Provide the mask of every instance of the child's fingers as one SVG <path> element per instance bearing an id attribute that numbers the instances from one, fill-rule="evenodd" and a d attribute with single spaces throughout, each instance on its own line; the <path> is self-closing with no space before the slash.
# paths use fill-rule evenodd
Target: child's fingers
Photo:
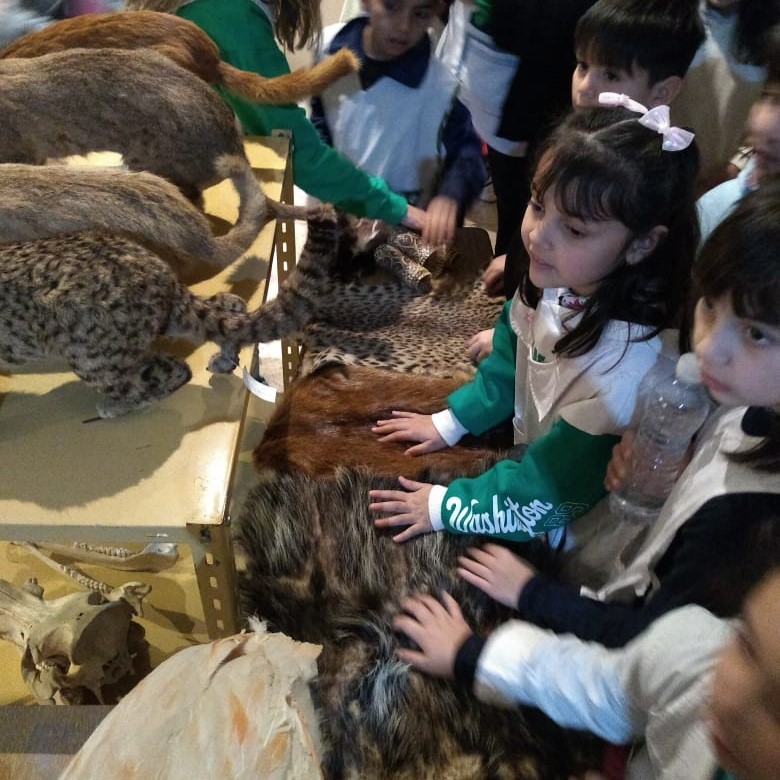
<path id="1" fill-rule="evenodd" d="M 405 454 L 413 457 L 437 451 L 443 448 L 441 446 L 438 442 L 428 440 L 417 444 L 405 450 Z"/>
<path id="2" fill-rule="evenodd" d="M 425 666 L 426 656 L 423 652 L 407 648 L 402 648 L 398 647 L 396 651 L 397 656 L 403 661 L 416 668 L 420 668 Z"/>
<path id="3" fill-rule="evenodd" d="M 392 537 L 393 541 L 396 543 L 403 543 L 417 536 L 427 532 L 427 528 L 415 525 L 411 525 L 403 532 Z"/>
<path id="4" fill-rule="evenodd" d="M 462 613 L 458 603 L 450 593 L 446 591 L 441 591 L 441 602 L 444 607 L 451 617 L 460 618 L 462 617 Z"/>
<path id="5" fill-rule="evenodd" d="M 482 591 L 490 595 L 491 585 L 487 580 L 467 569 L 463 568 L 457 568 L 457 573 L 460 578 Z"/>
<path id="6" fill-rule="evenodd" d="M 410 479 L 401 475 L 398 479 L 400 485 L 408 491 L 415 491 L 425 487 L 425 483 L 418 482 Z"/>
<path id="7" fill-rule="evenodd" d="M 460 556 L 458 560 L 459 565 L 464 569 L 475 575 L 479 576 L 486 579 L 490 572 L 490 568 L 480 562 L 468 557 Z"/>
<path id="8" fill-rule="evenodd" d="M 491 545 L 489 544 L 482 548 L 478 547 L 471 547 L 467 549 L 465 556 L 462 556 L 462 560 L 466 561 L 470 559 L 486 567 L 493 561 L 496 556 L 494 554 L 496 549 L 503 549 L 496 545 Z"/>

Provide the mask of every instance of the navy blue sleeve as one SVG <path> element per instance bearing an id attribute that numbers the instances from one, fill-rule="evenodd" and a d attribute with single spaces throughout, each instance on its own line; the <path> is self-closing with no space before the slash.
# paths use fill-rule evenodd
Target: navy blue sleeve
<path id="1" fill-rule="evenodd" d="M 454 664 L 453 675 L 455 679 L 461 682 L 469 689 L 473 688 L 474 681 L 479 657 L 486 643 L 486 639 L 472 633 L 463 643 L 457 651 Z"/>
<path id="2" fill-rule="evenodd" d="M 332 136 L 326 119 L 324 109 L 320 96 L 313 96 L 310 101 L 310 120 L 318 132 L 323 141 L 329 145 L 333 146 Z"/>
<path id="3" fill-rule="evenodd" d="M 780 563 L 780 508 L 777 494 L 739 493 L 718 496 L 705 503 L 678 531 L 656 568 L 660 587 L 644 601 L 633 604 L 606 603 L 582 596 L 572 587 L 538 575 L 529 582 L 520 596 L 518 608 L 523 618 L 560 633 L 572 633 L 585 641 L 596 641 L 608 647 L 620 647 L 638 635 L 654 620 L 672 609 L 691 603 L 700 605 L 720 617 L 732 617 L 738 614 L 745 595 L 769 570 Z"/>
<path id="4" fill-rule="evenodd" d="M 455 98 L 442 132 L 442 142 L 445 152 L 445 157 L 442 178 L 437 193 L 451 198 L 457 202 L 463 212 L 478 196 L 484 187 L 487 177 L 487 172 L 482 154 L 482 143 L 475 130 L 468 110 L 459 100 Z"/>

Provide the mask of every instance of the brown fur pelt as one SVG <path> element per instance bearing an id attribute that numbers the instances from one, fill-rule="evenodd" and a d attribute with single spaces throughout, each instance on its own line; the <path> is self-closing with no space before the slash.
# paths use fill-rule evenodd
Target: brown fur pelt
<path id="1" fill-rule="evenodd" d="M 171 14 L 147 11 L 81 15 L 53 23 L 43 29 L 31 32 L 14 41 L 0 52 L 0 58 L 27 58 L 77 48 L 154 49 L 200 78 L 248 101 L 270 105 L 294 103 L 321 92 L 336 80 L 359 69 L 360 63 L 355 54 L 346 48 L 312 66 L 271 78 L 255 73 L 238 69 L 221 60 L 218 47 L 201 28 L 189 21 Z"/>
<path id="2" fill-rule="evenodd" d="M 393 651 L 403 639 L 394 634 L 390 622 L 404 596 L 414 591 L 450 592 L 459 603 L 469 624 L 483 634 L 510 617 L 510 612 L 456 576 L 457 557 L 476 541 L 473 537 L 431 533 L 401 545 L 392 542 L 391 533 L 375 530 L 368 507 L 368 489 L 394 486 L 395 480 L 368 475 L 362 471 L 340 469 L 333 476 L 312 478 L 300 474 L 266 471 L 246 502 L 238 522 L 237 541 L 247 563 L 241 578 L 242 605 L 246 615 L 256 615 L 295 639 L 323 644 L 315 690 L 324 738 L 326 778 L 342 780 L 462 780 L 568 778 L 582 745 L 535 710 L 505 710 L 483 705 L 459 684 L 425 677 L 398 660 Z M 427 481 L 449 481 L 454 474 L 428 472 Z M 469 474 L 490 464 L 484 460 L 473 463 Z"/>
<path id="3" fill-rule="evenodd" d="M 0 164 L 0 245 L 21 242 L 92 230 L 101 230 L 136 240 L 159 254 L 169 254 L 188 263 L 193 260 L 217 267 L 224 267 L 248 250 L 269 215 L 263 191 L 257 186 L 253 173 L 242 158 L 224 156 L 217 161 L 215 166 L 220 176 L 231 179 L 238 188 L 242 206 L 237 223 L 223 236 L 213 237 L 207 218 L 186 199 L 174 185 L 155 175 L 144 172 L 132 172 L 115 167 L 57 165 L 44 167 L 18 164 Z"/>
<path id="4" fill-rule="evenodd" d="M 224 165 L 244 160 L 236 175 L 244 178 L 245 186 L 252 186 L 247 174 L 251 170 L 233 112 L 211 87 L 161 54 L 152 50 L 78 49 L 27 59 L 0 59 L 0 163 L 44 164 L 45 160 L 96 151 L 120 152 L 128 169 L 150 171 L 174 183 L 188 199 L 200 203 L 202 190 L 222 180 Z M 276 206 L 280 216 L 299 213 L 294 207 Z"/>
<path id="5" fill-rule="evenodd" d="M 314 477 L 332 475 L 338 467 L 369 466 L 374 474 L 393 476 L 403 475 L 416 480 L 424 470 L 431 468 L 461 473 L 494 456 L 496 449 L 511 446 L 511 433 L 498 431 L 482 438 L 467 437 L 457 446 L 414 458 L 403 455 L 410 443 L 380 442 L 370 429 L 378 419 L 388 418 L 394 409 L 430 413 L 446 408 L 445 397 L 467 379 L 466 374 L 450 378 L 426 376 L 358 366 L 328 366 L 295 382 L 285 394 L 269 422 L 263 439 L 253 454 L 258 469 L 272 468 L 282 471 L 296 471 Z"/>

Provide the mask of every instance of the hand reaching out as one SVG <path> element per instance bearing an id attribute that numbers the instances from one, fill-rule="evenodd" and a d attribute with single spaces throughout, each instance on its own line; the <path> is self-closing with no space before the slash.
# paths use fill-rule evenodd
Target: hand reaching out
<path id="1" fill-rule="evenodd" d="M 494 329 L 487 329 L 479 332 L 470 338 L 467 344 L 467 350 L 470 358 L 474 363 L 478 363 L 492 353 L 493 345 L 493 337 Z"/>
<path id="2" fill-rule="evenodd" d="M 418 232 L 421 232 L 426 224 L 427 216 L 424 210 L 409 204 L 407 210 L 405 217 L 402 221 L 402 225 Z"/>
<path id="3" fill-rule="evenodd" d="M 628 429 L 624 433 L 620 441 L 613 447 L 612 456 L 608 464 L 604 484 L 608 491 L 621 490 L 631 473 L 636 435 L 636 430 Z M 689 446 L 685 456 L 681 461 L 675 479 L 677 479 L 687 466 L 691 459 L 694 451 L 696 441 L 694 437 Z"/>
<path id="4" fill-rule="evenodd" d="M 483 548 L 468 548 L 466 556 L 459 557 L 458 573 L 461 578 L 478 588 L 495 600 L 508 607 L 516 609 L 520 595 L 528 581 L 536 574 L 536 570 L 505 547 L 488 542 Z"/>
<path id="5" fill-rule="evenodd" d="M 412 441 L 420 442 L 404 451 L 406 455 L 415 456 L 437 451 L 447 446 L 433 424 L 431 415 L 424 415 L 412 412 L 398 411 L 392 411 L 392 419 L 378 420 L 376 426 L 371 428 L 372 433 L 378 434 L 381 441 Z"/>
<path id="6" fill-rule="evenodd" d="M 454 237 L 457 224 L 457 217 L 458 205 L 456 201 L 446 196 L 436 196 L 429 203 L 426 210 L 426 219 L 422 231 L 422 240 L 431 245 L 435 246 L 452 241 Z"/>
<path id="7" fill-rule="evenodd" d="M 432 531 L 428 507 L 428 498 L 432 488 L 430 484 L 416 482 L 400 475 L 399 484 L 405 490 L 369 490 L 369 499 L 373 500 L 369 505 L 370 510 L 391 515 L 374 521 L 376 527 L 381 528 L 400 526 L 408 526 L 405 530 L 393 537 L 394 542 L 404 542 L 420 534 Z"/>
<path id="8" fill-rule="evenodd" d="M 503 280 L 505 268 L 506 254 L 502 254 L 493 258 L 483 273 L 482 278 L 485 285 L 486 293 L 491 296 L 498 296 L 503 295 Z"/>
<path id="9" fill-rule="evenodd" d="M 404 599 L 401 605 L 403 612 L 396 616 L 393 621 L 394 628 L 404 633 L 418 645 L 419 650 L 400 648 L 396 651 L 400 658 L 420 670 L 435 676 L 452 678 L 453 674 L 455 658 L 460 647 L 472 632 L 465 620 L 457 603 L 449 593 L 443 592 L 441 602 L 431 595 L 419 594 Z"/>

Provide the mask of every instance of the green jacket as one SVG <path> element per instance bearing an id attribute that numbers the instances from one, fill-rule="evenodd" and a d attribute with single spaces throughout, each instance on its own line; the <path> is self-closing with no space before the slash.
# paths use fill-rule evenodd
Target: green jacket
<path id="1" fill-rule="evenodd" d="M 539 436 L 533 432 L 521 460 L 503 460 L 479 477 L 459 479 L 446 486 L 435 485 L 429 497 L 429 512 L 433 529 L 461 533 L 471 533 L 524 541 L 568 523 L 591 509 L 606 493 L 603 482 L 612 449 L 630 421 L 642 377 L 655 364 L 660 346 L 660 339 L 627 343 L 625 324 L 612 323 L 592 351 L 574 358 L 538 354 L 545 335 L 543 328 L 523 325 L 522 341 L 517 335 L 511 302 L 507 303 L 496 325 L 492 354 L 480 363 L 475 379 L 448 396 L 449 409 L 462 429 L 477 435 L 514 415 L 516 383 L 534 382 L 529 372 L 524 382 L 518 379 L 518 349 L 528 372 L 554 370 L 563 396 L 552 402 Z M 526 322 L 528 310 L 515 302 L 518 322 Z M 534 410 L 526 409 L 526 420 L 533 419 Z"/>
<path id="2" fill-rule="evenodd" d="M 269 135 L 275 129 L 290 129 L 293 137 L 293 170 L 296 185 L 308 193 L 355 215 L 384 220 L 397 225 L 406 216 L 407 202 L 403 197 L 393 192 L 381 178 L 369 175 L 358 169 L 345 157 L 323 142 L 302 108 L 296 105 L 266 106 L 248 102 L 217 88 L 239 117 L 246 133 L 250 135 Z M 261 8 L 250 0 L 195 0 L 177 9 L 177 14 L 201 27 L 217 44 L 223 59 L 236 67 L 271 77 L 290 72 L 286 57 L 277 44 L 271 22 Z"/>

